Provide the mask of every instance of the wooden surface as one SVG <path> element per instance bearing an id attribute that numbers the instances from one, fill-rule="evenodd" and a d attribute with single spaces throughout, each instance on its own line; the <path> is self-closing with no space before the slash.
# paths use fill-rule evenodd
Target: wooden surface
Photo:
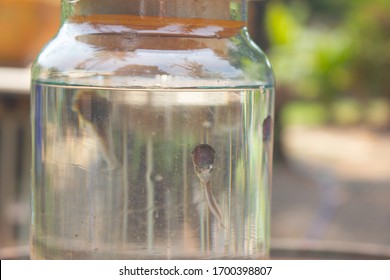
<path id="1" fill-rule="evenodd" d="M 59 26 L 60 20 L 60 1 L 52 0 L 0 0 L 0 65 L 12 67 L 25 67 L 33 61 L 40 50 L 56 32 Z"/>

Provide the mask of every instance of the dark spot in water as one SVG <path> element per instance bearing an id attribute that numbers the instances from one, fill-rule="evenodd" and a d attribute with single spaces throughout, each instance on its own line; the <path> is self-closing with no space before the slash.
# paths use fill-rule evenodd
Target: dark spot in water
<path id="1" fill-rule="evenodd" d="M 272 117 L 270 116 L 268 116 L 264 119 L 263 124 L 263 141 L 265 142 L 270 140 L 272 135 Z"/>
<path id="2" fill-rule="evenodd" d="M 193 150 L 191 154 L 193 159 L 193 162 L 196 168 L 207 169 L 209 169 L 213 167 L 214 160 L 215 156 L 215 151 L 210 145 L 206 144 L 201 144 L 196 146 Z"/>

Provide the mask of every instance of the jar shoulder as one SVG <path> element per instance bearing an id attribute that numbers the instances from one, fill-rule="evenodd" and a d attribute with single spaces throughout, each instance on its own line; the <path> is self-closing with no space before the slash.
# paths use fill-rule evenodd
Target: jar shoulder
<path id="1" fill-rule="evenodd" d="M 98 80 L 113 86 L 145 86 L 145 82 L 151 86 L 173 86 L 182 87 L 181 83 L 190 86 L 198 86 L 203 83 L 230 84 L 234 86 L 241 86 L 247 84 L 273 84 L 273 75 L 271 66 L 266 56 L 248 37 L 246 31 L 242 31 L 233 36 L 227 38 L 179 36 L 142 35 L 129 33 L 113 32 L 99 32 L 75 34 L 64 28 L 57 35 L 42 51 L 33 65 L 33 80 L 55 80 L 60 83 L 77 84 L 96 84 Z"/>

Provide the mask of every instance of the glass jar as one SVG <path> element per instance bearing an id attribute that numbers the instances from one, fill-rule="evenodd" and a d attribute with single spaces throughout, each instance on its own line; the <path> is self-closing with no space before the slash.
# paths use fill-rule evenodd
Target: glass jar
<path id="1" fill-rule="evenodd" d="M 274 79 L 270 64 L 265 55 L 250 39 L 246 27 L 246 0 L 82 0 L 78 1 L 62 0 L 62 26 L 56 36 L 41 52 L 32 67 L 32 112 L 33 146 L 31 257 L 35 259 L 252 259 L 267 258 L 269 252 L 270 196 L 272 161 L 272 126 L 274 95 Z"/>

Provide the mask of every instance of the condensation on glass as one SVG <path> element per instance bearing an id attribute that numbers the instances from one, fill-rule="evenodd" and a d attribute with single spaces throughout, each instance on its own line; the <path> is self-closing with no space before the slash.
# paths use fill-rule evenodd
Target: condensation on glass
<path id="1" fill-rule="evenodd" d="M 269 252 L 270 202 L 274 84 L 273 74 L 267 58 L 249 37 L 246 27 L 246 1 L 229 0 L 160 0 L 66 1 L 62 0 L 62 24 L 58 33 L 41 52 L 32 69 L 32 111 L 33 145 L 31 255 L 32 259 L 254 259 L 267 258 Z"/>

